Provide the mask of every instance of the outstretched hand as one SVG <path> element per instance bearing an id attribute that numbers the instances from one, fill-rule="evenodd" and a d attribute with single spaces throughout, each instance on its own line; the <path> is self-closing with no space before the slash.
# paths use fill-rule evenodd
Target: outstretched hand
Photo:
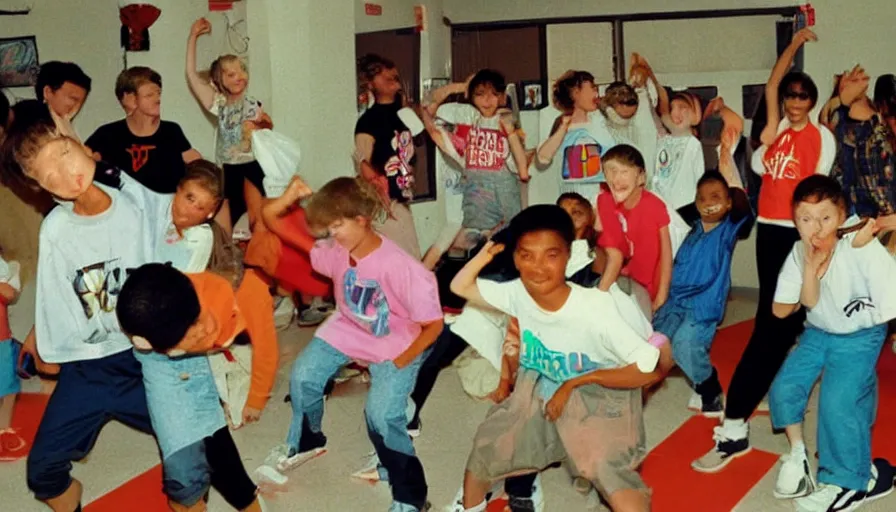
<path id="1" fill-rule="evenodd" d="M 309 185 L 299 176 L 295 175 L 291 180 L 287 188 L 287 193 L 294 195 L 298 199 L 304 199 L 311 196 L 313 192 Z"/>
<path id="2" fill-rule="evenodd" d="M 791 44 L 795 45 L 798 47 L 803 45 L 807 42 L 817 42 L 818 38 L 817 36 L 810 28 L 806 27 L 798 31 L 794 36 Z"/>
<path id="3" fill-rule="evenodd" d="M 852 70 L 843 74 L 840 78 L 838 85 L 839 98 L 842 104 L 846 105 L 850 105 L 857 100 L 866 94 L 869 84 L 870 78 L 865 71 L 860 65 L 856 65 Z"/>
<path id="4" fill-rule="evenodd" d="M 481 259 L 488 263 L 492 261 L 494 257 L 503 252 L 505 248 L 505 244 L 497 244 L 491 240 L 486 242 L 476 257 Z"/>
<path id="5" fill-rule="evenodd" d="M 205 18 L 199 18 L 192 24 L 190 32 L 190 36 L 196 38 L 202 35 L 211 33 L 212 29 L 211 23 Z"/>

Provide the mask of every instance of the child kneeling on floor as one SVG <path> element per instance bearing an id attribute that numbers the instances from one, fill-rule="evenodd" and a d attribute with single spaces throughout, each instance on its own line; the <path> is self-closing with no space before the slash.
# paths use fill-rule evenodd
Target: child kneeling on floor
<path id="1" fill-rule="evenodd" d="M 453 280 L 451 290 L 479 307 L 492 307 L 519 319 L 522 344 L 517 356 L 505 356 L 501 388 L 507 392 L 516 372 L 515 387 L 507 399 L 493 407 L 478 430 L 464 477 L 464 497 L 450 511 L 485 511 L 485 495 L 494 480 L 537 472 L 557 462 L 569 461 L 575 473 L 589 479 L 615 510 L 649 510 L 648 490 L 635 469 L 645 454 L 641 387 L 658 382 L 672 366 L 671 347 L 663 336 L 650 336 L 649 323 L 638 333 L 623 317 L 610 293 L 567 283 L 565 272 L 575 234 L 572 220 L 562 208 L 552 205 L 536 205 L 525 210 L 512 220 L 509 247 L 489 243 Z M 510 251 L 521 278 L 502 284 L 476 278 L 498 252 Z"/>
<path id="2" fill-rule="evenodd" d="M 312 196 L 310 188 L 297 176 L 284 195 L 309 200 L 306 206 L 307 218 L 312 229 L 327 229 L 331 238 L 299 248 L 310 253 L 313 270 L 334 281 L 337 310 L 317 331 L 314 338 L 295 361 L 290 378 L 290 393 L 293 415 L 285 445 L 274 449 L 268 462 L 282 472 L 297 466 L 325 452 L 326 438 L 322 432 L 324 387 L 339 369 L 354 360 L 370 366 L 371 382 L 365 412 L 368 434 L 380 460 L 388 473 L 393 499 L 390 511 L 399 512 L 425 510 L 428 491 L 423 470 L 407 431 L 407 404 L 421 366 L 444 324 L 434 275 L 393 242 L 377 234 L 372 223 L 381 210 L 381 202 L 375 189 L 363 180 L 337 177 Z"/>
<path id="3" fill-rule="evenodd" d="M 896 293 L 892 290 L 896 277 L 896 263 L 876 238 L 860 248 L 850 237 L 838 237 L 838 230 L 846 219 L 846 199 L 836 180 L 816 174 L 803 180 L 795 189 L 792 202 L 794 219 L 801 241 L 795 244 L 780 272 L 772 312 L 781 319 L 803 308 L 807 309 L 805 330 L 774 380 L 769 397 L 772 422 L 775 428 L 784 428 L 791 446 L 791 452 L 783 456 L 774 493 L 777 498 L 795 498 L 796 510 L 805 512 L 854 510 L 862 504 L 892 492 L 894 474 L 888 462 L 871 457 L 871 429 L 877 410 L 877 363 L 887 332 L 887 322 L 896 317 Z M 818 422 L 819 486 L 815 485 L 803 440 L 802 425 L 810 392 L 821 375 Z"/>

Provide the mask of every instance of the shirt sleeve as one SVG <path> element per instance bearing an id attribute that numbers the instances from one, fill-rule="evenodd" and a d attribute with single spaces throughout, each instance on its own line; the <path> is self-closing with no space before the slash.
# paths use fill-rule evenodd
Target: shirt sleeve
<path id="1" fill-rule="evenodd" d="M 821 138 L 821 152 L 816 170 L 816 174 L 829 175 L 836 157 L 837 147 L 836 141 L 832 133 L 824 126 L 818 124 L 818 128 Z"/>
<path id="2" fill-rule="evenodd" d="M 218 116 L 221 108 L 226 102 L 226 98 L 223 94 L 219 93 L 215 93 L 213 101 L 208 110 L 212 115 Z"/>
<path id="3" fill-rule="evenodd" d="M 180 126 L 176 123 L 172 123 L 172 127 L 171 132 L 172 138 L 171 142 L 178 152 L 183 153 L 193 148 Z"/>
<path id="4" fill-rule="evenodd" d="M 478 278 L 476 282 L 479 292 L 485 302 L 495 309 L 511 316 L 517 316 L 517 309 L 514 298 L 518 292 L 526 293 L 524 289 L 520 290 L 522 287 L 521 281 L 518 279 L 512 281 L 501 283 L 485 279 Z"/>
<path id="5" fill-rule="evenodd" d="M 404 264 L 395 265 L 392 271 L 396 273 L 394 281 L 390 284 L 395 288 L 399 300 L 407 302 L 403 305 L 408 312 L 410 320 L 417 323 L 428 323 L 442 319 L 443 315 L 438 292 L 438 286 L 435 275 L 416 261 L 409 261 Z"/>
<path id="6" fill-rule="evenodd" d="M 612 197 L 609 192 L 605 191 L 598 195 L 597 202 L 598 213 L 602 229 L 598 238 L 598 245 L 603 248 L 614 248 L 620 250 L 625 258 L 630 257 L 630 249 L 623 232 L 622 227 L 616 212 Z"/>
<path id="7" fill-rule="evenodd" d="M 190 259 L 185 269 L 178 269 L 185 273 L 196 273 L 205 271 L 208 267 L 214 244 L 214 239 L 212 231 L 210 227 L 203 224 L 186 230 L 183 241 L 190 250 Z"/>
<path id="8" fill-rule="evenodd" d="M 589 293 L 599 293 L 608 300 L 600 302 L 607 302 L 596 309 L 602 311 L 597 329 L 606 347 L 621 361 L 626 364 L 636 364 L 639 370 L 645 374 L 654 371 L 659 359 L 659 349 L 649 344 L 646 339 L 635 331 L 630 322 L 623 317 L 618 305 L 614 302 L 609 293 L 589 289 Z"/>
<path id="9" fill-rule="evenodd" d="M 473 106 L 457 103 L 450 103 L 439 106 L 436 115 L 436 124 L 445 142 L 446 154 L 460 166 L 464 166 L 465 162 L 463 156 L 466 146 L 465 134 L 471 125 L 474 114 L 471 110 Z"/>
<path id="10" fill-rule="evenodd" d="M 333 239 L 323 239 L 316 241 L 310 253 L 310 259 L 313 270 L 322 275 L 334 279 L 335 267 L 334 263 L 337 259 L 344 256 L 345 251 Z"/>
<path id="11" fill-rule="evenodd" d="M 659 229 L 670 225 L 671 221 L 669 213 L 669 206 L 659 197 L 645 190 L 641 193 L 648 198 L 651 218 L 655 219 Z"/>
<path id="12" fill-rule="evenodd" d="M 374 119 L 373 111 L 368 110 L 360 116 L 356 123 L 355 132 L 356 135 L 361 134 L 366 134 L 375 137 L 376 135 L 376 123 Z"/>
<path id="13" fill-rule="evenodd" d="M 875 307 L 872 312 L 876 324 L 885 324 L 896 317 L 896 292 L 893 288 L 892 283 L 896 282 L 896 261 L 883 245 L 876 240 L 872 240 L 872 242 L 861 248 L 853 248 L 849 244 L 849 248 L 855 256 L 856 260 L 854 268 L 859 269 L 862 273 L 868 292 Z"/>
<path id="14" fill-rule="evenodd" d="M 105 154 L 107 149 L 107 141 L 108 137 L 106 133 L 105 126 L 101 126 L 95 130 L 85 142 L 84 144 L 92 150 L 99 153 L 103 158 L 107 158 L 110 156 Z"/>
<path id="15" fill-rule="evenodd" d="M 774 303 L 787 304 L 796 304 L 800 302 L 800 298 L 803 281 L 803 257 L 801 247 L 803 242 L 797 241 L 784 263 L 779 274 L 774 299 Z"/>

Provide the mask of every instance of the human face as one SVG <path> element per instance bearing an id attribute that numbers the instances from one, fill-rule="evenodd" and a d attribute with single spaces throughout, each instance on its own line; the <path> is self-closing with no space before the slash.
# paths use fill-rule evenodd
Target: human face
<path id="1" fill-rule="evenodd" d="M 60 88 L 54 91 L 49 86 L 45 86 L 43 91 L 45 101 L 55 114 L 61 117 L 70 119 L 75 117 L 82 107 L 87 95 L 87 90 L 82 87 L 70 82 L 64 82 Z"/>
<path id="2" fill-rule="evenodd" d="M 519 272 L 522 283 L 532 298 L 537 301 L 566 286 L 566 267 L 569 257 L 569 248 L 561 236 L 553 231 L 546 230 L 527 233 L 519 239 L 513 256 L 515 265 Z"/>
<path id="3" fill-rule="evenodd" d="M 717 181 L 713 180 L 704 183 L 698 188 L 695 203 L 702 221 L 709 224 L 720 222 L 730 210 L 732 206 L 732 202 L 729 195 L 728 187 Z"/>
<path id="4" fill-rule="evenodd" d="M 674 125 L 678 128 L 685 129 L 690 129 L 694 114 L 693 106 L 688 102 L 682 99 L 673 99 L 670 104 L 670 116 Z"/>
<path id="5" fill-rule="evenodd" d="M 199 316 L 194 324 L 189 327 L 182 340 L 174 347 L 168 351 L 168 355 L 173 356 L 177 356 L 192 353 L 204 352 L 208 345 L 208 339 L 212 337 L 217 337 L 217 333 L 219 326 L 217 319 L 207 310 L 204 307 L 200 312 Z"/>
<path id="6" fill-rule="evenodd" d="M 794 212 L 794 218 L 800 237 L 803 242 L 820 250 L 828 251 L 834 246 L 837 240 L 837 229 L 845 221 L 845 211 L 829 199 L 814 203 L 804 201 L 798 204 Z"/>
<path id="7" fill-rule="evenodd" d="M 35 181 L 45 190 L 59 199 L 73 201 L 82 195 L 92 186 L 96 162 L 88 156 L 78 143 L 66 137 L 52 140 L 43 146 L 38 153 L 26 167 L 25 171 L 27 176 Z"/>
<path id="8" fill-rule="evenodd" d="M 490 118 L 496 115 L 498 109 L 501 105 L 501 96 L 491 85 L 481 85 L 474 90 L 472 99 L 474 105 L 485 118 Z"/>
<path id="9" fill-rule="evenodd" d="M 328 234 L 338 243 L 347 250 L 351 252 L 359 246 L 368 233 L 369 222 L 363 217 L 337 219 L 328 225 Z"/>
<path id="10" fill-rule="evenodd" d="M 785 115 L 792 124 L 804 122 L 807 120 L 812 107 L 811 99 L 807 91 L 799 83 L 795 83 L 786 91 L 783 98 Z"/>
<path id="11" fill-rule="evenodd" d="M 391 68 L 389 69 L 384 69 L 378 74 L 374 78 L 371 82 L 371 87 L 376 97 L 381 97 L 387 100 L 391 101 L 400 90 L 402 86 L 397 68 Z"/>
<path id="12" fill-rule="evenodd" d="M 185 182 L 179 185 L 175 194 L 172 205 L 172 219 L 174 224 L 180 231 L 204 223 L 213 217 L 219 203 L 214 196 L 198 182 L 194 180 Z"/>
<path id="13" fill-rule="evenodd" d="M 130 94 L 125 97 L 133 98 L 133 107 L 128 111 L 135 111 L 147 117 L 156 118 L 160 117 L 161 94 L 162 90 L 161 87 L 153 83 L 144 83 L 138 87 L 136 94 Z"/>
<path id="14" fill-rule="evenodd" d="M 613 108 L 620 117 L 624 119 L 629 119 L 633 117 L 637 111 L 638 106 L 636 102 L 632 100 L 627 100 L 627 101 L 618 103 L 613 106 Z"/>
<path id="15" fill-rule="evenodd" d="M 572 98 L 574 102 L 575 108 L 580 109 L 586 112 L 592 112 L 597 110 L 599 101 L 598 91 L 593 82 L 584 82 L 578 87 L 572 90 Z"/>
<path id="16" fill-rule="evenodd" d="M 593 209 L 582 204 L 580 201 L 572 199 L 566 199 L 560 202 L 559 206 L 569 214 L 573 221 L 577 240 L 582 238 L 589 225 L 594 224 L 594 214 Z"/>
<path id="17" fill-rule="evenodd" d="M 241 62 L 235 61 L 230 61 L 222 64 L 222 84 L 227 92 L 232 96 L 238 96 L 245 92 L 248 82 L 248 74 Z"/>
<path id="18" fill-rule="evenodd" d="M 624 203 L 628 207 L 634 206 L 638 198 L 640 198 L 640 191 L 645 182 L 644 170 L 624 163 L 617 160 L 610 160 L 604 164 L 604 171 L 606 175 L 607 183 L 613 196 L 614 200 L 617 204 Z"/>

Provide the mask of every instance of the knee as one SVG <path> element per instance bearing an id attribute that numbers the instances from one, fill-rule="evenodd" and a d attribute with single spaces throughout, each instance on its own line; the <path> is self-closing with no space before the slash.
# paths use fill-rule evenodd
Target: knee
<path id="1" fill-rule="evenodd" d="M 402 425 L 406 427 L 407 419 L 405 412 L 406 407 L 402 407 L 400 412 L 391 407 L 374 407 L 368 406 L 365 410 L 365 415 L 368 428 L 372 433 L 376 433 L 385 439 L 388 433 L 391 428 L 400 428 Z"/>
<path id="2" fill-rule="evenodd" d="M 44 501 L 62 495 L 68 488 L 72 481 L 70 473 L 71 464 L 68 460 L 39 453 L 39 451 L 33 449 L 27 460 L 26 467 L 27 483 L 28 487 L 38 500 Z"/>
<path id="3" fill-rule="evenodd" d="M 634 489 L 627 489 L 614 492 L 608 498 L 611 508 L 615 512 L 650 512 L 650 500 L 646 491 Z"/>
<path id="4" fill-rule="evenodd" d="M 312 395 L 317 394 L 323 394 L 326 384 L 326 380 L 322 380 L 313 372 L 309 366 L 303 365 L 301 360 L 296 360 L 290 376 L 290 392 L 293 397 L 308 394 Z"/>
<path id="5" fill-rule="evenodd" d="M 163 490 L 169 501 L 175 503 L 188 510 L 202 502 L 210 486 L 210 470 L 205 453 L 204 444 L 199 442 L 182 449 L 163 460 Z"/>

